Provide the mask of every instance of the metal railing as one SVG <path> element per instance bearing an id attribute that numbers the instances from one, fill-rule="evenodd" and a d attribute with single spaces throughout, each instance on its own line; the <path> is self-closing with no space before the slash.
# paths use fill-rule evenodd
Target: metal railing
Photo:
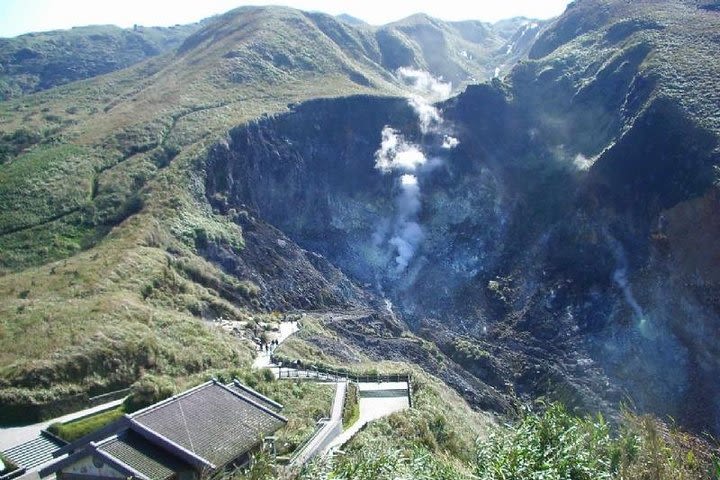
<path id="1" fill-rule="evenodd" d="M 130 387 L 106 393 L 91 397 L 88 399 L 88 403 L 92 406 L 99 405 L 108 402 L 120 399 L 126 397 L 130 393 L 131 389 Z"/>
<path id="2" fill-rule="evenodd" d="M 271 355 L 272 369 L 277 369 L 279 379 L 290 379 L 328 381 L 350 381 L 359 383 L 407 382 L 408 386 L 407 391 L 408 403 L 411 409 L 413 405 L 412 396 L 412 376 L 408 373 L 396 373 L 392 374 L 372 373 L 359 374 L 348 371 L 329 369 L 312 365 L 306 366 L 299 362 L 282 362 Z"/>

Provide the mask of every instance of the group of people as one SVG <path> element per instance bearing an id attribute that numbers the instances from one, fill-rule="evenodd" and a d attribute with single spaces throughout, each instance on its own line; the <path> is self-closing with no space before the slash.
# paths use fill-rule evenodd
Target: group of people
<path id="1" fill-rule="evenodd" d="M 271 352 L 279 345 L 279 341 L 276 339 L 272 339 L 269 343 L 265 341 L 261 341 L 260 346 L 260 351 L 262 352 L 266 352 L 270 353 Z"/>

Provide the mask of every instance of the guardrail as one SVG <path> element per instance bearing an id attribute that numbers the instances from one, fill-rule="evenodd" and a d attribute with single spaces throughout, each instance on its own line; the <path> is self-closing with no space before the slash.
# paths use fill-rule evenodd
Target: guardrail
<path id="1" fill-rule="evenodd" d="M 92 406 L 98 405 L 123 398 L 129 394 L 131 390 L 130 387 L 118 390 L 91 397 L 87 400 L 91 407 Z"/>
<path id="2" fill-rule="evenodd" d="M 314 439 L 330 420 L 329 418 L 322 418 L 316 422 L 315 428 L 311 434 L 300 444 L 298 445 L 289 458 L 288 464 L 291 465 L 295 464 L 296 461 L 307 445 Z"/>
<path id="3" fill-rule="evenodd" d="M 358 383 L 407 382 L 408 386 L 407 393 L 409 406 L 412 408 L 413 404 L 412 397 L 412 376 L 408 373 L 384 374 L 379 373 L 375 374 L 358 374 L 348 371 L 329 369 L 312 365 L 306 366 L 299 361 L 291 362 L 280 362 L 276 357 L 271 356 L 272 369 L 278 368 L 278 378 L 334 381 L 352 381 Z"/>

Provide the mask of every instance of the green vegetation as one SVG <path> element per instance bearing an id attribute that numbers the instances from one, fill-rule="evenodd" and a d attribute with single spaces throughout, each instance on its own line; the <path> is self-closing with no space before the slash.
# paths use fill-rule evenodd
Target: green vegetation
<path id="1" fill-rule="evenodd" d="M 270 398 L 280 403 L 284 406 L 282 413 L 288 420 L 288 424 L 276 433 L 276 442 L 277 454 L 283 456 L 291 455 L 314 433 L 317 421 L 329 415 L 335 388 L 333 384 L 320 384 L 311 382 L 295 381 L 287 381 L 283 380 L 264 384 L 260 386 L 259 391 Z"/>
<path id="2" fill-rule="evenodd" d="M 66 62 L 77 48 L 95 58 L 117 60 L 104 71 L 80 55 L 81 76 L 48 78 L 44 71 L 32 72 L 25 85 L 5 76 L 0 78 L 0 95 L 13 98 L 0 104 L 0 338 L 0 421 L 9 422 L 37 420 L 82 405 L 88 396 L 134 384 L 128 411 L 164 398 L 184 383 L 191 383 L 219 369 L 248 365 L 253 351 L 247 340 L 262 316 L 253 300 L 269 294 L 246 278 L 235 278 L 200 255 L 204 249 L 220 247 L 239 252 L 245 245 L 238 219 L 212 211 L 204 195 L 205 158 L 211 145 L 225 137 L 228 129 L 263 115 L 287 111 L 287 105 L 308 99 L 363 93 L 387 95 L 400 91 L 378 60 L 432 66 L 431 56 L 442 61 L 441 69 L 450 70 L 474 33 L 467 24 L 460 38 L 451 38 L 452 58 L 426 50 L 424 31 L 450 38 L 452 28 L 419 17 L 395 26 L 385 37 L 354 31 L 325 17 L 283 9 L 234 11 L 189 38 L 179 54 L 161 55 L 107 76 L 77 82 L 23 97 L 17 95 L 129 65 L 128 59 L 115 56 L 107 46 L 130 32 L 99 29 L 62 33 L 73 48 L 59 52 Z M 414 371 L 416 408 L 373 423 L 353 440 L 337 466 L 327 466 L 341 478 L 383 478 L 391 473 L 416 478 L 461 478 L 481 471 L 470 445 L 487 434 L 491 420 L 475 412 L 441 382 L 406 364 L 375 363 L 357 348 L 348 346 L 347 356 L 360 359 L 353 371 Z M 550 408 L 551 416 L 527 414 L 517 426 L 500 429 L 480 453 L 499 460 L 520 457 L 537 468 L 536 443 L 553 448 L 569 437 L 571 452 L 584 447 L 599 454 L 587 468 L 603 473 L 607 463 L 629 478 L 668 478 L 701 472 L 707 461 L 648 423 L 633 424 L 617 439 L 603 427 Z M 714 23 L 701 31 L 685 27 L 697 24 L 693 13 L 678 17 L 662 4 L 655 10 L 669 32 L 661 39 L 655 29 L 639 33 L 643 42 L 655 42 L 659 50 L 642 64 L 644 77 L 657 80 L 666 94 L 679 97 L 708 127 L 718 129 L 717 101 L 715 49 L 702 47 L 715 44 L 686 36 L 717 35 Z M 530 61 L 512 80 L 520 85 L 524 73 L 534 86 L 538 71 L 561 80 L 544 82 L 566 93 L 593 83 L 590 78 L 568 74 L 568 63 L 592 76 L 602 64 L 613 71 L 613 54 L 600 31 L 583 36 L 544 61 Z M 261 374 L 239 373 L 251 385 L 284 403 L 291 422 L 278 438 L 288 453 L 308 435 L 319 415 L 325 415 L 333 392 L 325 387 L 274 381 Z M 300 337 L 283 344 L 282 355 L 330 367 L 343 366 L 337 357 Z M 8 54 L 43 58 L 42 35 L 36 35 Z M 247 330 L 231 337 L 209 322 L 217 318 L 247 322 Z M 479 361 L 489 358 L 486 350 L 458 341 L 457 352 Z M 550 449 L 552 468 L 567 473 L 567 457 Z M 81 50 L 86 41 L 67 38 L 88 33 L 104 51 Z M 537 435 L 526 442 L 514 441 L 515 430 Z M 487 72 L 491 67 L 478 63 L 464 72 Z M 310 321 L 302 335 L 314 335 Z M 426 348 L 429 356 L 440 357 L 436 349 Z"/>
<path id="3" fill-rule="evenodd" d="M 114 71 L 176 47 L 189 35 L 199 28 L 198 24 L 169 27 L 141 27 L 122 29 L 112 25 L 77 27 L 71 29 L 28 34 L 3 40 L 0 44 L 0 63 L 4 66 L 0 79 L 0 101 L 13 97 Z M 68 113 L 76 111 L 71 107 L 67 108 Z"/>
<path id="4" fill-rule="evenodd" d="M 170 397 L 177 392 L 174 383 L 168 378 L 148 374 L 144 376 L 132 385 L 130 392 L 123 403 L 122 409 L 127 413 L 131 413 L 163 400 Z"/>
<path id="5" fill-rule="evenodd" d="M 345 455 L 328 462 L 317 462 L 306 469 L 300 477 L 307 480 L 330 479 L 376 480 L 403 478 L 434 479 L 524 480 L 528 479 L 561 480 L 641 479 L 656 480 L 716 478 L 718 464 L 711 461 L 710 452 L 696 443 L 693 449 L 688 448 L 688 438 L 682 434 L 665 430 L 654 420 L 628 415 L 616 436 L 601 417 L 583 418 L 571 415 L 561 405 L 555 404 L 540 413 L 527 412 L 516 424 L 495 428 L 489 436 L 483 437 L 477 442 L 477 455 L 468 466 L 475 465 L 472 470 L 458 468 L 434 448 L 416 440 L 407 441 L 405 445 L 390 446 L 385 443 L 369 443 L 362 439 L 353 442 Z M 465 446 L 468 451 L 474 450 L 471 444 Z"/>
<path id="6" fill-rule="evenodd" d="M 342 457 L 333 465 L 318 463 L 312 465 L 299 477 L 304 480 L 323 480 L 327 479 L 358 480 L 394 480 L 400 478 L 419 480 L 455 480 L 471 478 L 440 460 L 425 448 L 419 447 L 414 449 L 408 454 L 403 454 L 397 450 L 389 450 L 376 446 L 372 446 L 353 456 Z"/>
<path id="7" fill-rule="evenodd" d="M 109 424 L 118 419 L 127 411 L 122 405 L 118 407 L 65 423 L 53 423 L 47 430 L 61 438 L 69 442 L 73 441 L 91 433 Z"/>
<path id="8" fill-rule="evenodd" d="M 613 479 L 617 478 L 648 479 L 685 479 L 710 478 L 710 466 L 707 456 L 701 460 L 700 455 L 708 452 L 693 451 L 683 444 L 683 434 L 666 431 L 663 433 L 659 424 L 649 418 L 627 416 L 618 435 L 613 434 L 611 429 L 601 416 L 581 418 L 569 414 L 562 405 L 554 404 L 541 413 L 526 413 L 516 425 L 499 429 L 478 444 L 477 475 L 483 479 L 493 480 L 517 478 L 578 479 Z"/>
<path id="9" fill-rule="evenodd" d="M 0 474 L 5 474 L 13 471 L 17 469 L 18 467 L 11 461 L 0 452 L 0 460 L 4 465 L 4 469 L 0 470 Z"/>
<path id="10" fill-rule="evenodd" d="M 451 355 L 459 361 L 461 362 L 468 361 L 477 361 L 486 359 L 490 357 L 490 354 L 475 343 L 461 338 L 459 338 L 453 342 Z"/>
<path id="11" fill-rule="evenodd" d="M 346 429 L 350 427 L 358 420 L 360 415 L 359 400 L 359 390 L 358 385 L 354 382 L 349 382 L 346 394 L 342 412 L 343 428 Z"/>
<path id="12" fill-rule="evenodd" d="M 380 70 L 365 73 L 376 87 L 361 86 L 347 77 L 349 61 L 327 37 L 310 44 L 294 22 L 311 28 L 311 22 L 301 13 L 284 9 L 268 9 L 247 23 L 239 11 L 222 19 L 228 34 L 198 51 L 190 45 L 181 56 L 162 55 L 112 74 L 0 102 L 0 125 L 6 161 L 0 165 L 0 346 L 0 422 L 33 421 L 80 407 L 88 396 L 131 385 L 146 373 L 180 378 L 211 369 L 248 364 L 254 348 L 244 338 L 253 337 L 256 320 L 266 314 L 256 311 L 256 298 L 263 293 L 248 279 L 232 277 L 198 254 L 201 249 L 217 246 L 240 252 L 244 245 L 242 231 L 232 218 L 211 212 L 203 192 L 204 159 L 210 145 L 225 135 L 228 129 L 267 113 L 285 111 L 288 105 L 305 99 L 393 90 Z M 258 70 L 249 69 L 243 82 L 233 80 L 234 64 L 249 66 L 242 56 L 255 55 L 248 46 L 257 44 L 258 24 L 268 45 L 314 57 L 309 65 L 322 65 L 322 83 L 313 68 L 282 71 L 264 57 L 259 59 L 278 80 L 270 87 Z M 249 330 L 232 337 L 206 321 L 218 318 L 246 323 Z M 241 46 L 241 55 L 231 59 L 224 54 Z"/>
<path id="13" fill-rule="evenodd" d="M 54 147 L 44 147 L 33 150 L 0 169 L 0 233 L 5 233 L 40 224 L 78 210 L 91 195 L 93 174 L 92 161 L 88 152 L 80 147 L 66 145 Z M 67 179 L 72 176 L 74 181 L 68 185 Z"/>
<path id="14" fill-rule="evenodd" d="M 0 165 L 8 161 L 23 151 L 40 142 L 42 138 L 40 134 L 24 128 L 20 128 L 12 133 L 0 133 Z"/>

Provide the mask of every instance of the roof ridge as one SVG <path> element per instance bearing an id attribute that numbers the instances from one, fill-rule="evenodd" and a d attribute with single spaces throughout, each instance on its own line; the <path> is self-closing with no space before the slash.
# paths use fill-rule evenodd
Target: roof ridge
<path id="1" fill-rule="evenodd" d="M 213 379 L 178 394 L 174 395 L 154 404 L 132 413 L 133 414 L 128 415 L 129 418 L 134 419 L 139 416 L 143 415 L 147 413 L 163 406 L 171 402 L 184 397 L 211 385 L 214 383 L 214 379 Z"/>
<path id="2" fill-rule="evenodd" d="M 215 384 L 226 391 L 250 404 L 255 407 L 286 423 L 289 422 L 287 418 L 258 403 L 253 400 L 230 388 L 220 382 L 216 381 L 215 380 Z"/>
<path id="3" fill-rule="evenodd" d="M 97 442 L 91 442 L 91 444 L 94 443 L 97 447 L 101 447 L 109 444 L 113 442 L 114 441 L 118 441 L 120 433 L 124 433 L 128 431 L 127 430 L 123 430 L 123 431 L 105 438 L 100 440 Z"/>
<path id="4" fill-rule="evenodd" d="M 243 390 L 248 391 L 252 395 L 256 396 L 260 398 L 268 403 L 281 409 L 284 408 L 282 404 L 273 400 L 257 391 L 251 387 L 240 382 L 237 378 L 233 378 L 232 384 Z"/>
<path id="5" fill-rule="evenodd" d="M 138 434 L 158 447 L 162 449 L 168 450 L 172 453 L 174 453 L 188 463 L 196 465 L 201 464 L 205 467 L 215 469 L 216 465 L 207 459 L 197 453 L 186 448 L 164 435 L 143 424 L 135 419 L 131 419 L 131 430 Z"/>

